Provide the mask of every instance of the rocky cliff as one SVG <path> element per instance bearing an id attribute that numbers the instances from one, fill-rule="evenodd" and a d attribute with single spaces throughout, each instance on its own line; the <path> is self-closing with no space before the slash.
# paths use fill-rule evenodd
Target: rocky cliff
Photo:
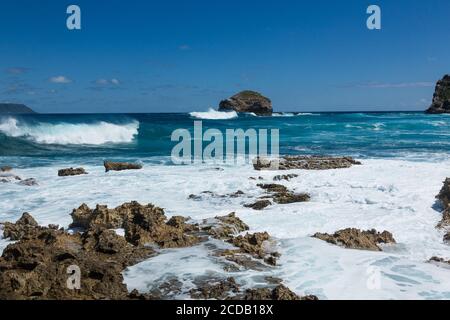
<path id="1" fill-rule="evenodd" d="M 245 112 L 249 112 L 254 113 L 258 115 L 272 115 L 272 105 L 270 100 L 259 93 L 254 91 L 246 90 L 239 93 L 227 99 L 220 102 L 219 107 L 219 111 L 228 111 Z"/>
<path id="2" fill-rule="evenodd" d="M 450 75 L 445 75 L 442 79 L 437 82 L 434 95 L 433 96 L 432 105 L 426 111 L 426 113 L 435 114 L 446 113 L 450 113 Z"/>

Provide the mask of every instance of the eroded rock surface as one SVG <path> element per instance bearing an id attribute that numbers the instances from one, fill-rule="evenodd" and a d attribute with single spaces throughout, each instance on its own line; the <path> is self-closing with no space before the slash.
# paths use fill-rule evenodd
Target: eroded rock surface
<path id="1" fill-rule="evenodd" d="M 324 170 L 333 169 L 348 168 L 354 165 L 360 165 L 361 163 L 350 157 L 338 157 L 316 156 L 286 156 L 280 157 L 279 161 L 258 157 L 253 162 L 253 166 L 255 170 L 275 170 L 289 170 L 293 169 L 314 170 Z"/>
<path id="2" fill-rule="evenodd" d="M 275 203 L 280 204 L 287 204 L 299 202 L 305 202 L 310 200 L 310 196 L 305 193 L 295 193 L 288 190 L 285 186 L 278 184 L 258 184 L 257 186 L 265 190 L 272 195 L 264 197 L 262 198 L 272 198 Z M 267 201 L 266 199 L 262 201 Z"/>
<path id="3" fill-rule="evenodd" d="M 0 259 L 0 299 L 126 299 L 130 298 L 121 273 L 124 268 L 137 262 L 153 254 L 153 250 L 142 246 L 133 246 L 111 230 L 90 230 L 82 234 L 70 234 L 63 230 L 55 227 L 46 227 L 38 226 L 35 220 L 28 214 L 24 214 L 15 225 L 9 224 L 6 235 L 19 241 L 6 247 Z M 79 289 L 71 290 L 79 287 L 75 282 L 68 282 L 69 275 L 74 270 L 80 272 L 80 284 Z"/>
<path id="4" fill-rule="evenodd" d="M 183 247 L 192 245 L 198 242 L 200 238 L 185 233 L 186 228 L 179 220 L 179 224 L 174 224 L 174 220 L 168 223 L 163 209 L 150 204 L 144 206 L 136 202 L 125 203 L 113 209 L 108 209 L 108 207 L 103 205 L 97 205 L 95 209 L 91 209 L 85 204 L 81 205 L 78 209 L 74 209 L 71 215 L 73 220 L 71 227 L 76 228 L 90 229 L 101 228 L 114 229 L 123 228 L 125 231 L 125 238 L 131 243 L 136 245 L 141 244 L 155 244 L 163 248 Z"/>
<path id="5" fill-rule="evenodd" d="M 278 175 L 274 176 L 273 180 L 275 181 L 279 181 L 284 180 L 288 181 L 294 178 L 298 177 L 298 175 L 296 174 L 287 174 L 283 175 Z"/>
<path id="6" fill-rule="evenodd" d="M 262 210 L 267 207 L 271 205 L 272 204 L 271 201 L 267 200 L 257 200 L 256 202 L 249 204 L 244 205 L 244 207 L 250 208 L 256 210 Z"/>
<path id="7" fill-rule="evenodd" d="M 387 231 L 384 231 L 380 233 L 373 229 L 366 231 L 362 231 L 358 229 L 353 228 L 349 228 L 337 231 L 333 234 L 321 233 L 317 233 L 312 236 L 330 243 L 352 249 L 359 249 L 377 251 L 382 251 L 382 248 L 378 245 L 385 244 L 396 243 L 391 233 Z"/>
<path id="8" fill-rule="evenodd" d="M 171 299 L 182 293 L 197 299 L 293 299 L 300 298 L 280 284 L 281 278 L 274 282 L 267 281 L 268 287 L 242 291 L 234 278 L 217 278 L 199 277 L 192 282 L 197 286 L 188 292 L 183 291 L 183 284 L 174 277 L 157 286 L 157 290 L 146 293 L 140 293 L 134 290 L 129 294 L 123 280 L 122 271 L 127 267 L 158 254 L 153 248 L 143 245 L 149 243 L 165 248 L 190 246 L 202 241 L 205 234 L 233 245 L 233 249 L 214 249 L 210 246 L 211 253 L 227 263 L 226 268 L 234 272 L 241 270 L 233 265 L 255 270 L 266 270 L 275 264 L 279 255 L 274 248 L 274 242 L 267 232 L 239 235 L 250 228 L 233 213 L 205 220 L 201 223 L 190 223 L 190 219 L 180 216 L 174 216 L 167 220 L 162 209 L 150 204 L 145 206 L 132 201 L 112 209 L 99 205 L 94 209 L 90 209 L 85 203 L 72 211 L 73 227 L 79 228 L 83 231 L 70 233 L 54 225 L 46 227 L 38 225 L 31 215 L 25 212 L 16 223 L 3 223 L 4 236 L 19 242 L 7 246 L 0 260 L 0 299 L 137 299 L 141 300 L 162 299 Z M 72 290 L 68 286 L 69 268 L 79 268 L 81 276 L 81 289 Z M 125 237 L 118 235 L 114 229 L 125 228 Z"/>
<path id="9" fill-rule="evenodd" d="M 104 161 L 104 165 L 105 169 L 106 172 L 110 171 L 114 171 L 133 170 L 142 169 L 142 165 L 140 164 L 124 162 L 118 162 Z"/>
<path id="10" fill-rule="evenodd" d="M 214 238 L 221 240 L 227 240 L 244 231 L 249 230 L 248 225 L 243 222 L 234 212 L 224 216 L 216 216 L 212 221 L 204 220 L 202 225 L 201 230 L 206 232 Z"/>
<path id="11" fill-rule="evenodd" d="M 236 297 L 241 300 L 318 300 L 317 296 L 312 296 L 312 295 L 301 297 L 296 294 L 286 287 L 281 284 L 272 289 L 268 288 L 248 289 L 245 292 L 242 296 Z"/>
<path id="12" fill-rule="evenodd" d="M 65 168 L 67 169 L 62 169 L 58 170 L 58 176 L 69 176 L 82 175 L 87 174 L 87 173 L 84 168 Z"/>

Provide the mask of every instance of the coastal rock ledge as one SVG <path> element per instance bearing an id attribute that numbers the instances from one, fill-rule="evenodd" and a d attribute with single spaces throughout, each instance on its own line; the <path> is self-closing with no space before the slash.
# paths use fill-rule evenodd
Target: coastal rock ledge
<path id="1" fill-rule="evenodd" d="M 271 100 L 257 92 L 248 90 L 237 93 L 237 94 L 225 100 L 222 100 L 219 105 L 219 111 L 228 111 L 245 112 L 254 113 L 258 115 L 271 115 L 273 110 L 272 107 Z"/>
<path id="2" fill-rule="evenodd" d="M 437 82 L 435 90 L 433 97 L 432 104 L 426 112 L 426 113 L 433 114 L 450 113 L 450 75 L 446 74 L 442 79 Z"/>

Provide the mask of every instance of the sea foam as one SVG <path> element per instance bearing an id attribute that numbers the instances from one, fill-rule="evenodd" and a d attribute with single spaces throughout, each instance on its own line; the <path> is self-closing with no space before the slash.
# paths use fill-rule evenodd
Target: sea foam
<path id="1" fill-rule="evenodd" d="M 12 117 L 0 120 L 0 132 L 11 137 L 21 137 L 42 144 L 70 144 L 99 145 L 109 143 L 125 143 L 132 142 L 135 137 L 138 133 L 139 125 L 139 121 L 133 121 L 123 124 L 118 124 L 101 121 L 93 123 L 66 123 L 62 122 L 56 124 L 41 122 L 31 124 L 24 122 Z"/>

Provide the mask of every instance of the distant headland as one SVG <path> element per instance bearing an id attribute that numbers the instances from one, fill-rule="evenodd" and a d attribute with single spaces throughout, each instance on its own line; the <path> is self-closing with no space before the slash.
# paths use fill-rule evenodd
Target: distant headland
<path id="1" fill-rule="evenodd" d="M 0 103 L 0 114 L 31 114 L 36 113 L 35 111 L 23 104 L 5 103 Z"/>

